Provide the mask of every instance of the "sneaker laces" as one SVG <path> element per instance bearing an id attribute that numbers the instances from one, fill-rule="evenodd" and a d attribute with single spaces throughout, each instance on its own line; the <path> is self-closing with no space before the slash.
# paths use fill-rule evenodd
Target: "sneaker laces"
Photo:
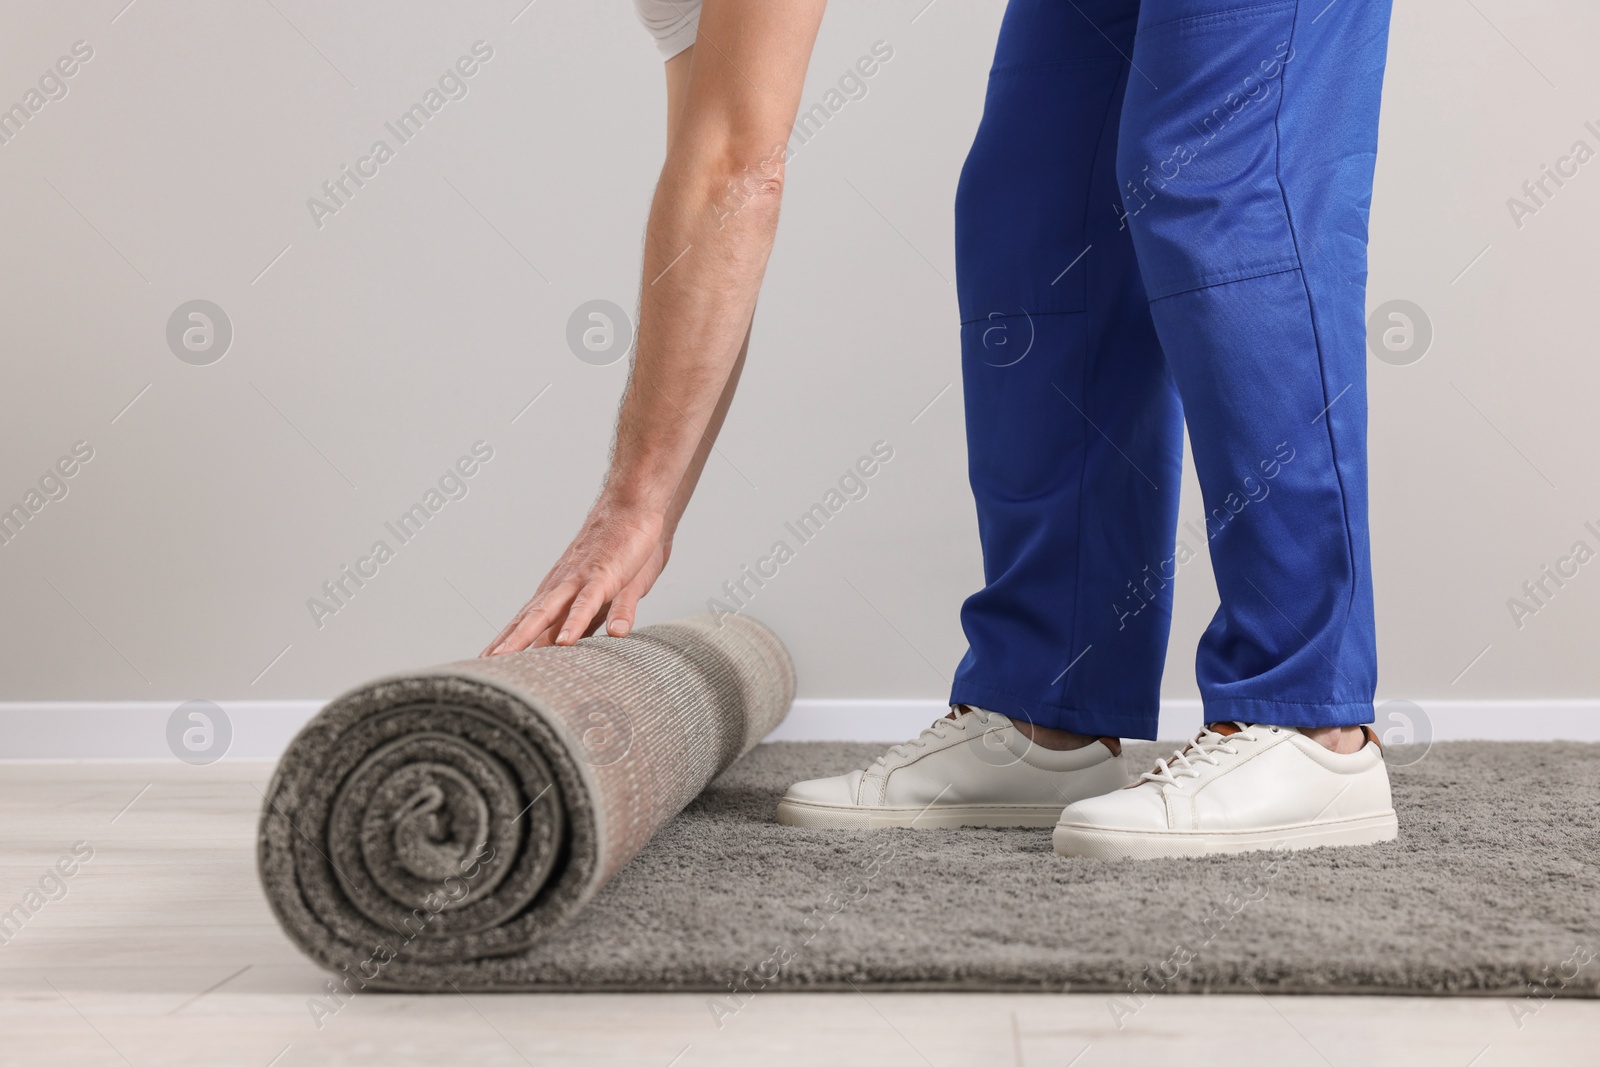
<path id="1" fill-rule="evenodd" d="M 899 758 L 910 754 L 913 749 L 925 748 L 932 740 L 943 740 L 953 731 L 959 731 L 962 727 L 962 720 L 942 716 L 935 720 L 933 724 L 926 728 L 914 739 L 894 745 L 873 761 L 872 767 L 883 767 L 890 758 Z"/>
<path id="2" fill-rule="evenodd" d="M 1146 781 L 1180 785 L 1180 778 L 1196 778 L 1202 773 L 1202 764 L 1219 765 L 1218 753 L 1235 754 L 1239 751 L 1234 745 L 1241 740 L 1258 741 L 1257 735 L 1246 731 L 1246 724 L 1236 723 L 1237 732 L 1226 734 L 1213 729 L 1210 725 L 1203 726 L 1193 739 L 1171 757 L 1158 760 L 1156 769 L 1141 774 L 1138 785 Z"/>

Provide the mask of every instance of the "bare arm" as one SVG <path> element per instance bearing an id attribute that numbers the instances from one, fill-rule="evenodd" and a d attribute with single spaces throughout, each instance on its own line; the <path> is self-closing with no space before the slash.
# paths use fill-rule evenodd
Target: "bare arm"
<path id="1" fill-rule="evenodd" d="M 646 231 L 637 351 L 619 416 L 611 466 L 599 497 L 575 539 L 529 601 L 484 653 L 495 654 L 547 643 L 571 644 L 606 618 L 609 632 L 620 635 L 631 629 L 636 605 L 665 565 L 676 527 L 722 423 L 742 362 L 755 303 L 774 238 L 783 183 L 784 153 L 825 0 L 704 0 L 698 38 L 686 74 L 669 71 L 669 145 Z"/>
<path id="2" fill-rule="evenodd" d="M 660 563 L 664 567 L 679 522 L 695 489 L 734 396 L 749 346 L 750 328 L 747 324 L 743 342 L 708 424 L 701 434 L 701 439 L 687 469 L 679 482 L 667 512 Z M 694 46 L 666 61 L 667 93 L 667 141 L 669 153 L 675 142 L 693 68 Z M 643 590 L 631 598 L 623 596 L 624 605 L 620 609 L 614 599 L 611 619 L 616 622 L 626 610 L 625 626 L 632 626 L 632 606 L 656 575 L 650 575 Z M 735 185 L 734 196 L 744 195 L 742 188 Z"/>

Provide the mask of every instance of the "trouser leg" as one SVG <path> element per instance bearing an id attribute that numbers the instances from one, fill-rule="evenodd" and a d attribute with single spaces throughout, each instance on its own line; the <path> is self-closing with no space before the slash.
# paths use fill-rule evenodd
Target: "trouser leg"
<path id="1" fill-rule="evenodd" d="M 1232 719 L 1288 725 L 1327 726 L 1371 722 L 1376 663 L 1367 521 L 1364 302 L 1367 227 L 1389 9 L 1388 0 L 1290 1 L 1242 5 L 1236 0 L 1144 0 L 1118 146 L 1121 194 L 1155 324 L 1183 402 L 1206 511 L 1205 527 L 1180 530 L 1180 549 L 1208 544 L 1222 604 L 1200 643 L 1197 672 L 1208 720 Z"/>
<path id="2" fill-rule="evenodd" d="M 1182 417 L 1151 318 L 1129 234 L 1117 209 L 1117 140 L 1138 8 L 1137 0 L 1011 0 L 1001 30 L 982 121 L 962 174 L 956 208 L 958 282 L 970 480 L 977 508 L 986 585 L 961 608 L 969 649 L 958 667 L 951 698 L 1048 726 L 1094 734 L 1154 738 L 1170 611 Z"/>

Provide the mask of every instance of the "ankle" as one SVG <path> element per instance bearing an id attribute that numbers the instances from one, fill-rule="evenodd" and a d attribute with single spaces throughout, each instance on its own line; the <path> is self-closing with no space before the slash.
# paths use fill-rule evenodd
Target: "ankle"
<path id="1" fill-rule="evenodd" d="M 1305 727 L 1300 730 L 1302 734 L 1338 754 L 1350 754 L 1360 751 L 1366 743 L 1365 731 L 1360 725 L 1333 727 Z"/>
<path id="2" fill-rule="evenodd" d="M 1068 751 L 1082 748 L 1102 740 L 1114 755 L 1120 755 L 1121 748 L 1120 739 L 1083 734 L 1042 726 L 1022 720 L 1013 720 L 1013 724 L 1022 735 L 1041 748 L 1056 751 Z"/>
<path id="3" fill-rule="evenodd" d="M 1083 734 L 1041 726 L 1021 719 L 1010 719 L 1011 723 L 1025 737 L 1042 748 L 1057 751 L 1068 751 L 1086 747 L 1096 741 L 1102 741 L 1114 756 L 1121 755 L 1121 743 L 1119 738 Z M 977 711 L 983 710 L 967 705 L 952 705 L 945 718 L 955 719 L 968 710 Z"/>

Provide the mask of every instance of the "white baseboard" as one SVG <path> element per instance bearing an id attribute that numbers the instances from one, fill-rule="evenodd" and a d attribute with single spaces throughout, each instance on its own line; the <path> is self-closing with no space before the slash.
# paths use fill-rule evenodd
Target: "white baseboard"
<path id="1" fill-rule="evenodd" d="M 171 759 L 166 726 L 181 701 L 65 702 L 0 702 L 0 760 Z M 1422 700 L 1413 703 L 1422 716 L 1398 703 L 1379 702 L 1376 729 L 1390 740 L 1518 740 L 1600 741 L 1600 700 Z M 911 738 L 948 709 L 941 699 L 800 699 L 770 740 L 831 740 L 893 743 Z M 217 701 L 231 730 L 226 759 L 276 759 L 299 729 L 325 702 L 305 701 Z M 1185 738 L 1197 728 L 1201 714 L 1199 700 L 1163 701 L 1159 733 L 1164 738 Z"/>
<path id="2" fill-rule="evenodd" d="M 0 702 L 0 760 L 112 759 L 117 760 L 174 759 L 167 743 L 168 721 L 185 700 L 163 701 L 120 701 Z M 277 759 L 298 730 L 327 702 L 323 700 L 295 701 L 216 701 L 225 715 L 230 735 L 224 759 Z"/>

